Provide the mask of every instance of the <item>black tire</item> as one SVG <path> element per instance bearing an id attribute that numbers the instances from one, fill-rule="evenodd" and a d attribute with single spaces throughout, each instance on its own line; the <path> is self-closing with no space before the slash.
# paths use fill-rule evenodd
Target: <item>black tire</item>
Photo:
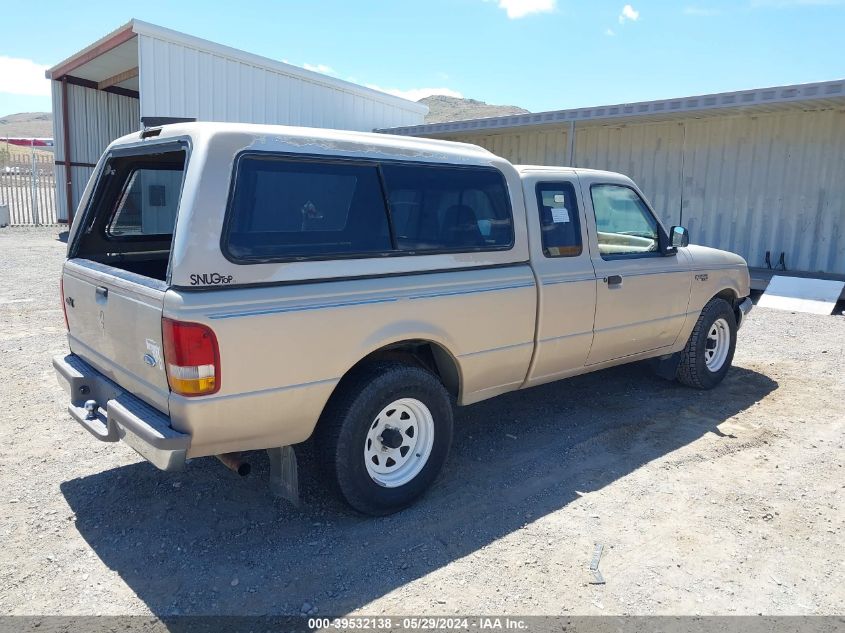
<path id="1" fill-rule="evenodd" d="M 698 319 L 685 348 L 681 353 L 681 359 L 676 376 L 678 381 L 685 385 L 695 388 L 705 390 L 711 389 L 718 385 L 730 369 L 735 350 L 737 330 L 736 319 L 732 306 L 725 300 L 717 297 L 712 299 L 707 303 Z M 708 348 L 708 334 L 718 319 L 723 319 L 727 322 L 730 336 L 727 354 L 721 366 L 715 372 L 707 367 L 705 354 Z"/>
<path id="2" fill-rule="evenodd" d="M 423 368 L 396 361 L 376 361 L 357 368 L 341 382 L 321 415 L 315 434 L 315 451 L 329 478 L 349 505 L 363 513 L 376 516 L 388 515 L 407 507 L 433 483 L 442 469 L 451 446 L 453 426 L 452 407 L 448 393 L 437 377 Z M 434 442 L 428 459 L 421 471 L 407 483 L 393 488 L 378 484 L 369 474 L 365 463 L 364 448 L 371 425 L 382 410 L 398 398 L 413 398 L 423 403 L 431 413 L 434 421 Z"/>

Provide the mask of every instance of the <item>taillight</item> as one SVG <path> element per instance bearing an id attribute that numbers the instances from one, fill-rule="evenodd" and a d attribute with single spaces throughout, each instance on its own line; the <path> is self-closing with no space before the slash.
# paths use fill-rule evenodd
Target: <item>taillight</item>
<path id="1" fill-rule="evenodd" d="M 186 396 L 210 395 L 217 392 L 220 387 L 220 364 L 218 346 L 214 332 L 206 326 L 198 323 L 184 322 L 162 318 L 162 328 L 165 366 L 170 388 L 175 393 Z"/>
<path id="2" fill-rule="evenodd" d="M 67 312 L 67 306 L 64 294 L 63 287 L 63 276 L 60 279 L 60 299 L 63 312 L 65 325 L 67 330 L 69 331 L 69 326 Z"/>

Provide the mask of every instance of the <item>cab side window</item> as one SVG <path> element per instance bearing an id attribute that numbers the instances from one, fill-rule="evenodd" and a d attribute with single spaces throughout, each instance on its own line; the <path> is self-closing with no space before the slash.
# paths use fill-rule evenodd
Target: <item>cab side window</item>
<path id="1" fill-rule="evenodd" d="M 578 209 L 574 187 L 570 182 L 559 182 L 555 183 L 538 183 L 536 191 L 543 252 L 546 257 L 568 257 L 581 255 L 582 249 L 582 243 Z"/>
<path id="2" fill-rule="evenodd" d="M 639 255 L 659 251 L 659 241 L 658 224 L 645 202 L 633 189 L 620 185 L 598 184 L 591 187 L 591 194 L 596 220 L 599 252 L 603 258 L 616 256 Z"/>

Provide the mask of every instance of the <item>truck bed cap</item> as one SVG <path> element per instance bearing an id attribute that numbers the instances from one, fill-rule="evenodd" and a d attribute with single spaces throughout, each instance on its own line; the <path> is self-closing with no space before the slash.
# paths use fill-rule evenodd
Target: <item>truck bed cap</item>
<path id="1" fill-rule="evenodd" d="M 396 154 L 413 159 L 437 157 L 444 162 L 461 162 L 469 164 L 489 164 L 491 159 L 502 160 L 487 150 L 471 144 L 424 138 L 399 136 L 376 133 L 278 125 L 208 122 L 186 122 L 166 125 L 151 140 L 155 141 L 178 137 L 204 138 L 209 140 L 218 135 L 240 134 L 245 136 L 244 146 L 250 145 L 256 148 L 256 143 L 269 142 L 300 146 L 303 153 L 309 153 L 308 145 L 314 146 L 313 153 L 322 153 L 327 149 L 342 150 L 346 153 L 367 153 Z M 138 143 L 141 139 L 141 132 L 135 132 L 118 139 L 112 143 L 112 147 Z"/>

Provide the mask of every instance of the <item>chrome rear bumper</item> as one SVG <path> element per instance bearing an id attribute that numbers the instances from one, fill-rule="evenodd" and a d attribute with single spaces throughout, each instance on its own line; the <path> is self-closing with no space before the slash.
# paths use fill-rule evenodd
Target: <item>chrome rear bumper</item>
<path id="1" fill-rule="evenodd" d="M 74 354 L 53 357 L 53 364 L 59 384 L 69 393 L 71 400 L 67 410 L 73 418 L 100 441 L 109 442 L 123 441 L 158 468 L 167 471 L 183 470 L 192 436 L 174 431 L 170 426 L 168 417 L 130 393 L 124 390 Z M 84 404 L 91 401 L 97 404 L 89 411 Z"/>

